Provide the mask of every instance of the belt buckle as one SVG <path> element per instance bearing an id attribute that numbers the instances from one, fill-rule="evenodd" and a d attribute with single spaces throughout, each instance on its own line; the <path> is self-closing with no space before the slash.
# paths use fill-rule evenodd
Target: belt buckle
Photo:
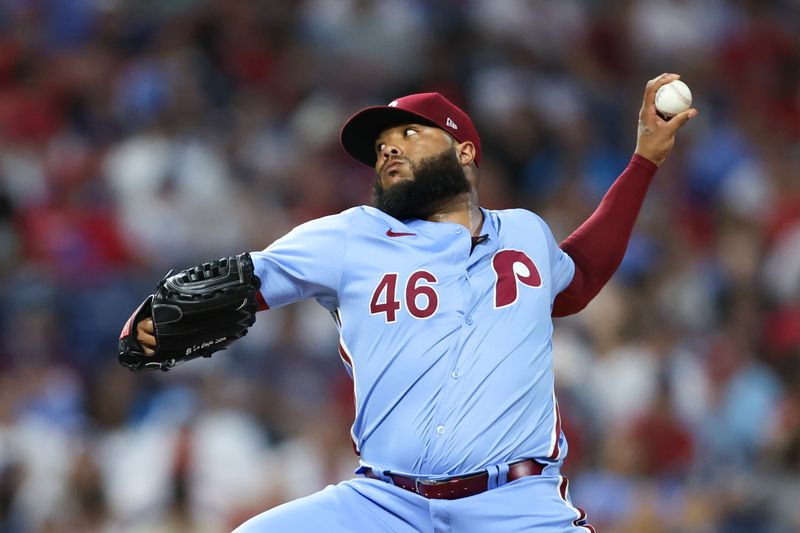
<path id="1" fill-rule="evenodd" d="M 441 482 L 437 480 L 433 479 L 419 478 L 415 478 L 415 490 L 417 494 L 422 495 L 422 490 L 420 487 L 421 485 L 425 487 L 432 487 L 441 484 Z"/>

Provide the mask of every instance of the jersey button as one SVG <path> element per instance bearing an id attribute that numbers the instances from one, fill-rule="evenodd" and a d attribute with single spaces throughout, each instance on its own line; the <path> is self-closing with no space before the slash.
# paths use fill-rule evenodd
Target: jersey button
<path id="1" fill-rule="evenodd" d="M 442 435 L 444 434 L 446 430 L 445 426 L 441 425 L 439 425 L 436 429 L 437 434 Z"/>
<path id="2" fill-rule="evenodd" d="M 470 315 L 465 318 L 465 322 L 467 325 L 471 325 L 473 324 L 473 320 Z"/>
<path id="3" fill-rule="evenodd" d="M 456 380 L 458 380 L 461 376 L 462 375 L 460 371 L 458 370 L 456 370 L 451 373 L 451 377 Z"/>

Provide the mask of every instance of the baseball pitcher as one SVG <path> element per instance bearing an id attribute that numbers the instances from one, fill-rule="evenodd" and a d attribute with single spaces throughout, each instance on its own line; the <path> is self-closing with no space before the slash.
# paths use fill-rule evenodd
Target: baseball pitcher
<path id="1" fill-rule="evenodd" d="M 594 531 L 584 512 L 573 504 L 561 468 L 568 449 L 554 392 L 552 318 L 581 311 L 613 275 L 622 258 L 651 179 L 672 148 L 677 130 L 698 113 L 692 108 L 666 121 L 657 115 L 654 102 L 656 89 L 680 76 L 665 73 L 647 83 L 640 113 L 635 153 L 593 214 L 559 245 L 545 221 L 527 209 L 496 211 L 479 207 L 481 141 L 469 115 L 437 93 L 414 94 L 356 113 L 342 128 L 341 143 L 355 160 L 375 168 L 374 203 L 302 224 L 261 251 L 221 259 L 167 276 L 125 324 L 120 341 L 120 362 L 132 369 L 168 369 L 184 361 L 214 353 L 246 333 L 258 311 L 312 298 L 331 313 L 340 331 L 338 353 L 353 381 L 356 409 L 351 435 L 361 463 L 356 477 L 260 514 L 241 525 L 235 532 L 540 532 Z"/>

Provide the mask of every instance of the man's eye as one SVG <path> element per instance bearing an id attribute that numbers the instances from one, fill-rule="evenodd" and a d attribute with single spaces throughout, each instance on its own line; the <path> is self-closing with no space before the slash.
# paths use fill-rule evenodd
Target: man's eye
<path id="1" fill-rule="evenodd" d="M 417 131 L 415 129 L 411 128 L 407 128 L 404 133 L 406 135 L 404 136 L 416 135 L 417 133 Z"/>
<path id="2" fill-rule="evenodd" d="M 384 143 L 380 143 L 375 146 L 376 153 L 382 151 L 385 145 Z"/>

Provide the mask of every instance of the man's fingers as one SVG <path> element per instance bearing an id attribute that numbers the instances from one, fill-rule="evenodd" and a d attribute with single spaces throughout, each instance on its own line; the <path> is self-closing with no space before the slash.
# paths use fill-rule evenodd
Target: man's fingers
<path id="1" fill-rule="evenodd" d="M 156 346 L 156 339 L 154 335 L 154 328 L 152 318 L 148 318 L 141 321 L 137 325 L 137 340 L 144 350 L 145 354 L 149 355 L 154 353 L 154 350 Z"/>
<path id="2" fill-rule="evenodd" d="M 643 110 L 655 112 L 655 97 L 656 93 L 660 87 L 677 79 L 680 79 L 680 75 L 673 73 L 664 73 L 648 81 L 645 88 L 643 100 Z"/>
<path id="3" fill-rule="evenodd" d="M 154 336 L 149 334 L 142 331 L 138 331 L 137 340 L 143 347 L 147 347 L 154 348 L 156 345 L 156 340 Z"/>
<path id="4" fill-rule="evenodd" d="M 672 131 L 675 132 L 698 114 L 698 112 L 694 107 L 689 109 L 678 114 L 671 118 L 667 124 L 668 128 Z"/>

